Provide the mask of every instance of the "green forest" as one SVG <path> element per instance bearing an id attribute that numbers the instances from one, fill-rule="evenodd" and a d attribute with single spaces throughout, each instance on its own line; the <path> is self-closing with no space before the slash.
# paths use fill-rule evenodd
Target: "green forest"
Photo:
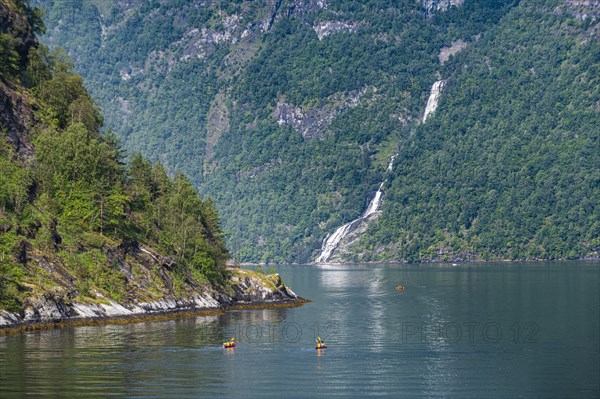
<path id="1" fill-rule="evenodd" d="M 387 204 L 380 219 L 363 240 L 362 249 L 369 259 L 399 258 L 408 260 L 451 259 L 458 254 L 466 258 L 503 259 L 574 259 L 597 251 L 600 246 L 600 221 L 598 203 L 600 196 L 599 106 L 600 92 L 600 48 L 589 21 L 578 21 L 564 14 L 550 15 L 543 1 L 525 3 L 506 16 L 502 24 L 481 39 L 479 46 L 459 55 L 445 67 L 441 75 L 450 78 L 439 111 L 431 120 L 415 129 L 414 136 L 403 143 L 393 181 L 387 193 Z"/>
<path id="2" fill-rule="evenodd" d="M 160 162 L 152 163 L 139 155 L 132 156 L 127 163 L 116 136 L 103 128 L 103 119 L 98 107 L 85 88 L 83 79 L 75 72 L 73 63 L 65 52 L 39 45 L 35 37 L 45 31 L 40 12 L 24 1 L 4 2 L 0 2 L 0 57 L 3 61 L 0 73 L 0 93 L 3 99 L 0 145 L 0 295 L 0 308 L 15 311 L 21 309 L 25 298 L 31 294 L 57 293 L 62 287 L 57 279 L 68 275 L 78 301 L 95 301 L 97 291 L 119 302 L 132 293 L 125 277 L 121 266 L 135 249 L 145 245 L 170 257 L 175 284 L 174 292 L 181 290 L 184 283 L 199 286 L 224 284 L 227 276 L 225 264 L 229 256 L 214 203 L 199 196 L 189 179 L 180 173 L 170 176 Z M 32 113 L 32 119 L 26 129 L 17 130 L 13 127 L 26 114 L 15 111 L 16 104 L 26 104 L 21 109 Z M 22 144 L 30 141 L 34 152 L 28 155 L 22 151 Z M 135 262 L 128 258 L 127 263 L 135 267 L 128 274 L 136 275 Z M 154 287 L 146 287 L 151 296 Z"/>
<path id="3" fill-rule="evenodd" d="M 42 39 L 49 47 L 64 46 L 105 114 L 106 128 L 122 141 L 128 163 L 137 152 L 162 165 L 170 177 L 182 172 L 203 196 L 212 197 L 221 215 L 227 244 L 235 258 L 246 262 L 305 262 L 315 260 L 323 239 L 337 227 L 359 216 L 381 182 L 387 178 L 381 215 L 352 250 L 349 260 L 408 261 L 517 259 L 559 259 L 595 256 L 599 248 L 598 173 L 598 62 L 597 11 L 556 0 L 515 1 L 467 0 L 460 6 L 428 14 L 419 1 L 328 1 L 325 8 L 310 0 L 277 2 L 219 1 L 197 6 L 193 1 L 151 1 L 139 3 L 83 0 L 40 2 L 48 29 Z M 432 83 L 441 78 L 447 81 L 437 112 L 425 123 L 420 123 Z M 442 64 L 439 54 L 460 40 L 466 47 Z M 391 177 L 386 175 L 387 158 L 398 153 Z M 319 28 L 341 26 L 320 37 Z M 302 115 L 293 123 L 290 109 Z"/>

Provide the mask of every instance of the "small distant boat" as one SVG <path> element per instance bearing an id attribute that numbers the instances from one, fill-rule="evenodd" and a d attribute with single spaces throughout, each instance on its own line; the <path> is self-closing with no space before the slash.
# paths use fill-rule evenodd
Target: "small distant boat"
<path id="1" fill-rule="evenodd" d="M 401 291 L 405 290 L 405 287 L 403 285 L 399 285 L 395 287 L 396 290 Z"/>
<path id="2" fill-rule="evenodd" d="M 223 342 L 223 347 L 226 348 L 234 348 L 236 345 L 238 341 L 235 341 L 235 338 L 233 338 L 229 341 L 225 342 Z"/>
<path id="3" fill-rule="evenodd" d="M 328 347 L 324 344 L 321 345 L 320 346 L 318 345 L 314 348 L 318 350 L 320 349 L 324 349 Z"/>

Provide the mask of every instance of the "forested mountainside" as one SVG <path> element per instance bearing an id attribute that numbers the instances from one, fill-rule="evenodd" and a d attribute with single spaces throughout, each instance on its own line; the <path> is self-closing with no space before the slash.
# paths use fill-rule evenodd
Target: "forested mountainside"
<path id="1" fill-rule="evenodd" d="M 183 172 L 202 193 L 212 197 L 219 208 L 233 255 L 243 261 L 263 262 L 308 261 L 318 258 L 322 241 L 338 227 L 360 216 L 382 182 L 383 203 L 363 234 L 341 242 L 332 259 L 389 260 L 573 258 L 597 255 L 600 223 L 597 206 L 598 190 L 598 1 L 563 0 L 483 0 L 361 1 L 343 0 L 188 1 L 59 0 L 39 2 L 46 12 L 46 44 L 65 46 L 105 113 L 106 123 L 123 141 L 127 150 L 162 162 L 170 173 Z M 424 120 L 426 106 L 435 82 L 439 107 Z M 391 171 L 386 171 L 391 157 L 396 155 Z"/>
<path id="2" fill-rule="evenodd" d="M 4 324 L 2 311 L 19 312 L 27 319 L 35 318 L 36 306 L 51 301 L 62 304 L 79 303 L 103 304 L 113 301 L 123 304 L 185 298 L 226 285 L 228 273 L 224 266 L 229 257 L 213 203 L 198 196 L 189 180 L 180 173 L 170 178 L 163 167 L 137 156 L 126 166 L 114 135 L 101 132 L 102 117 L 84 86 L 83 79 L 73 71 L 73 66 L 64 52 L 51 51 L 37 42 L 36 35 L 44 31 L 40 13 L 30 7 L 26 1 L 0 0 L 0 187 L 0 327 Z"/>
<path id="3" fill-rule="evenodd" d="M 401 258 L 405 259 L 466 258 L 540 259 L 575 258 L 591 254 L 597 255 L 600 248 L 600 216 L 598 206 L 600 195 L 600 51 L 597 26 L 600 13 L 600 2 L 565 2 L 561 3 L 528 1 L 512 11 L 473 48 L 458 55 L 441 70 L 447 82 L 436 116 L 414 130 L 414 136 L 402 143 L 399 158 L 382 216 L 362 243 L 362 254 L 368 259 Z"/>

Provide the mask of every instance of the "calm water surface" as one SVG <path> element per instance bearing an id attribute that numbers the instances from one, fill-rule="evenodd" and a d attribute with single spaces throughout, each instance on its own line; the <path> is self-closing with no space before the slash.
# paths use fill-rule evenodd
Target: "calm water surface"
<path id="1" fill-rule="evenodd" d="M 395 397 L 518 398 L 600 398 L 600 263 L 575 263 L 458 265 L 399 265 L 283 266 L 276 269 L 297 293 L 314 301 L 299 308 L 235 311 L 220 316 L 190 318 L 163 322 L 72 328 L 0 337 L 0 397 L 96 397 L 119 396 L 146 398 L 221 397 L 267 398 L 354 397 L 384 396 Z M 241 341 L 235 349 L 224 350 L 220 344 L 235 335 Z M 329 348 L 318 352 L 314 347 L 315 334 L 325 339 Z M 400 283 L 407 288 L 400 293 L 393 288 Z"/>

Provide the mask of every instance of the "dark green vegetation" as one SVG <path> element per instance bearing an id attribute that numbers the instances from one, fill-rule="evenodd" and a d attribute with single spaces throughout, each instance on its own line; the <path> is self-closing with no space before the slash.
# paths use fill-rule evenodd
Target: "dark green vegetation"
<path id="1" fill-rule="evenodd" d="M 381 217 L 353 249 L 356 260 L 398 260 L 538 258 L 574 258 L 594 255 L 599 247 L 598 174 L 598 66 L 597 9 L 571 1 L 466 0 L 463 5 L 427 15 L 419 1 L 336 1 L 288 0 L 269 2 L 220 1 L 203 4 L 191 1 L 54 1 L 45 2 L 48 44 L 65 46 L 105 111 L 107 122 L 129 150 L 162 161 L 169 173 L 184 172 L 202 193 L 212 196 L 221 212 L 234 256 L 243 261 L 285 262 L 314 260 L 325 234 L 359 215 L 383 178 L 388 156 L 398 152 L 394 173 L 387 185 Z M 437 114 L 422 125 L 420 121 L 432 83 L 441 77 L 448 80 Z M 438 53 L 457 39 L 468 43 L 468 47 L 441 66 Z M 317 37 L 322 26 L 330 35 Z"/>
<path id="2" fill-rule="evenodd" d="M 0 5 L 0 57 L 3 61 L 0 73 L 1 119 L 0 158 L 0 309 L 16 311 L 22 308 L 26 297 L 43 294 L 55 294 L 73 284 L 70 300 L 87 301 L 97 300 L 97 292 L 118 302 L 133 294 L 130 284 L 143 284 L 148 298 L 161 297 L 163 272 L 159 264 L 154 271 L 155 279 L 143 276 L 142 267 L 129 255 L 142 245 L 151 248 L 156 258 L 160 252 L 169 256 L 170 275 L 173 281 L 172 293 L 180 293 L 184 284 L 196 286 L 225 283 L 225 262 L 229 257 L 212 200 L 201 200 L 188 179 L 180 173 L 170 178 L 160 163 L 153 164 L 138 155 L 126 167 L 123 161 L 123 154 L 114 135 L 101 132 L 102 117 L 66 55 L 37 44 L 34 34 L 43 30 L 38 14 L 26 2 L 1 0 Z M 141 276 L 146 280 L 136 282 L 136 276 Z"/>
<path id="3" fill-rule="evenodd" d="M 364 250 L 388 245 L 386 252 L 375 259 L 396 258 L 411 260 L 479 256 L 488 259 L 535 259 L 576 258 L 598 251 L 600 247 L 600 216 L 598 206 L 600 195 L 600 67 L 600 49 L 594 23 L 574 19 L 564 7 L 551 14 L 553 2 L 534 1 L 524 3 L 506 16 L 501 24 L 481 39 L 479 45 L 455 58 L 442 73 L 450 78 L 436 117 L 417 128 L 413 138 L 406 141 L 401 151 L 393 183 L 387 193 L 387 205 L 382 216 L 363 242 Z"/>

